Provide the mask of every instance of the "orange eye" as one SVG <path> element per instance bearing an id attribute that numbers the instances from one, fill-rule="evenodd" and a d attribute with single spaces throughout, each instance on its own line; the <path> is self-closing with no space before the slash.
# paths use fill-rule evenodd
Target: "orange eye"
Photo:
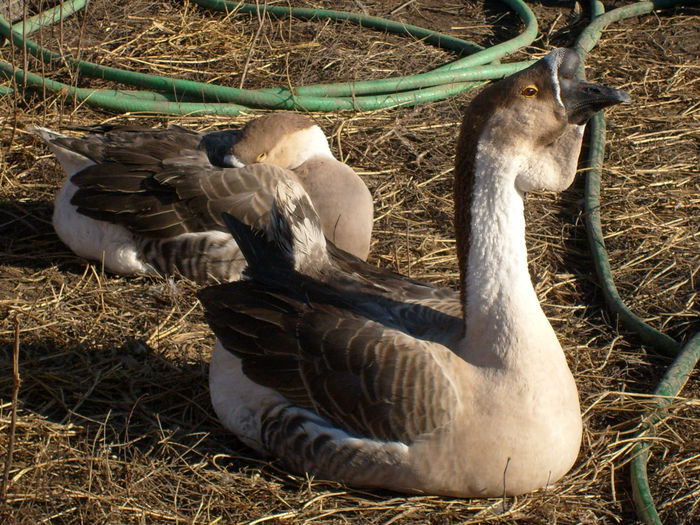
<path id="1" fill-rule="evenodd" d="M 521 91 L 521 95 L 525 97 L 530 98 L 536 96 L 538 93 L 538 89 L 535 85 L 530 85 L 525 88 Z"/>
<path id="2" fill-rule="evenodd" d="M 264 152 L 258 155 L 256 159 L 256 162 L 262 162 L 266 157 L 266 153 Z"/>

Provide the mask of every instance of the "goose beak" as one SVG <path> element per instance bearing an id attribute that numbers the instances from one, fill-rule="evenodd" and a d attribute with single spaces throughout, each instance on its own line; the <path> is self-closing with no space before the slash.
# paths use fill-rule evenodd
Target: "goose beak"
<path id="1" fill-rule="evenodd" d="M 202 141 L 202 145 L 206 151 L 211 163 L 216 166 L 227 167 L 244 167 L 244 165 L 238 158 L 231 154 L 234 146 L 242 137 L 242 130 L 224 130 L 222 131 L 212 132 L 205 135 Z"/>
<path id="2" fill-rule="evenodd" d="M 607 107 L 620 103 L 630 101 L 630 95 L 624 91 L 600 85 L 574 80 L 566 80 L 561 81 L 561 97 L 567 113 L 569 124 L 582 125 L 597 112 Z"/>

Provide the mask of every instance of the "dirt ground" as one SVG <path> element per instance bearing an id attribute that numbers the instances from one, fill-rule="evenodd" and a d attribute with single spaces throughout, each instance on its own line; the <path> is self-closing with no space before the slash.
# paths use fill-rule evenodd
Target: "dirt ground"
<path id="1" fill-rule="evenodd" d="M 583 176 L 564 194 L 531 194 L 526 203 L 530 268 L 540 300 L 562 343 L 579 388 L 585 426 L 582 450 L 573 470 L 554 487 L 517 498 L 465 500 L 352 489 L 339 484 L 294 476 L 245 447 L 219 425 L 210 406 L 206 377 L 212 338 L 194 295 L 197 285 L 182 279 L 115 276 L 71 254 L 51 229 L 52 199 L 64 178 L 56 161 L 24 128 L 32 123 L 52 127 L 113 122 L 157 126 L 172 123 L 203 129 L 238 125 L 252 118 L 175 117 L 109 114 L 58 96 L 0 96 L 0 471 L 8 454 L 12 406 L 12 348 L 18 332 L 20 385 L 12 458 L 0 523 L 82 523 L 325 523 L 409 524 L 488 523 L 635 524 L 628 465 L 644 411 L 651 407 L 650 396 L 671 361 L 646 348 L 607 311 L 594 274 L 584 226 Z M 681 342 L 700 330 L 698 300 L 700 253 L 700 8 L 677 8 L 612 24 L 587 59 L 587 78 L 629 91 L 633 101 L 609 110 L 601 213 L 613 274 L 623 300 L 643 320 Z M 33 37 L 49 48 L 106 65 L 245 88 L 258 88 L 377 78 L 423 72 L 454 59 L 453 54 L 407 38 L 333 22 L 304 22 L 208 12 L 185 0 L 93 0 L 86 11 Z M 466 93 L 441 102 L 360 113 L 311 114 L 331 139 L 334 152 L 359 172 L 374 195 L 376 220 L 370 262 L 436 283 L 455 287 L 457 278 L 452 221 L 452 165 L 461 109 L 474 93 Z M 700 524 L 700 379 L 696 370 L 659 425 L 648 468 L 652 493 L 664 524 Z M 355 1 L 292 3 L 296 6 L 336 8 L 402 20 L 492 46 L 520 32 L 518 18 L 497 2 Z M 540 22 L 540 38 L 507 61 L 538 57 L 553 47 L 570 45 L 586 22 L 569 2 L 530 3 Z M 28 58 L 29 68 L 65 82 L 97 88 L 110 84 L 76 76 L 64 68 L 49 69 Z M 21 52 L 0 46 L 0 59 L 17 64 L 25 63 Z"/>

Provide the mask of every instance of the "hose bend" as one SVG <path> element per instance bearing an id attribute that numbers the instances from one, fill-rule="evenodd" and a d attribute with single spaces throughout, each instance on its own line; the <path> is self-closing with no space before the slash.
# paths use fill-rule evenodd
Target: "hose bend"
<path id="1" fill-rule="evenodd" d="M 277 109 L 327 112 L 345 110 L 366 111 L 401 105 L 414 105 L 444 99 L 477 86 L 486 80 L 502 77 L 526 67 L 530 62 L 486 65 L 532 42 L 538 33 L 535 15 L 521 0 L 501 0 L 520 16 L 525 25 L 524 31 L 514 38 L 487 50 L 467 41 L 418 27 L 379 18 L 343 12 L 241 4 L 216 0 L 194 0 L 201 6 L 222 11 L 256 12 L 260 10 L 279 16 L 294 16 L 308 19 L 323 18 L 351 21 L 358 24 L 423 39 L 427 42 L 462 54 L 475 53 L 425 74 L 368 81 L 289 88 L 248 90 L 142 73 L 105 66 L 64 56 L 42 47 L 27 37 L 27 24 L 12 26 L 0 16 L 0 34 L 45 63 L 60 63 L 85 76 L 103 79 L 157 92 L 166 99 L 153 100 L 147 96 L 129 94 L 119 90 L 111 90 L 107 96 L 116 99 L 104 102 L 105 91 L 89 90 L 47 82 L 42 87 L 55 93 L 68 94 L 85 103 L 114 110 L 118 107 L 123 111 L 144 111 L 169 114 L 219 114 L 232 115 L 257 109 Z M 30 78 L 30 73 L 20 71 L 10 76 Z M 56 16 L 42 18 L 42 23 L 56 22 Z M 3 67 L 3 75 L 8 76 L 7 67 Z M 36 81 L 30 85 L 36 89 Z"/>

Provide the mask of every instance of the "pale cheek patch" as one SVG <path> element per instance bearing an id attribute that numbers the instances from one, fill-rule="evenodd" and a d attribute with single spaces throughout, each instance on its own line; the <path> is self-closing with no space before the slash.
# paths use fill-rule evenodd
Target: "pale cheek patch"
<path id="1" fill-rule="evenodd" d="M 295 169 L 313 157 L 333 157 L 327 140 L 324 133 L 318 126 L 314 126 L 297 131 L 288 136 L 275 147 L 275 154 L 288 159 L 288 164 L 282 167 L 289 169 Z"/>

